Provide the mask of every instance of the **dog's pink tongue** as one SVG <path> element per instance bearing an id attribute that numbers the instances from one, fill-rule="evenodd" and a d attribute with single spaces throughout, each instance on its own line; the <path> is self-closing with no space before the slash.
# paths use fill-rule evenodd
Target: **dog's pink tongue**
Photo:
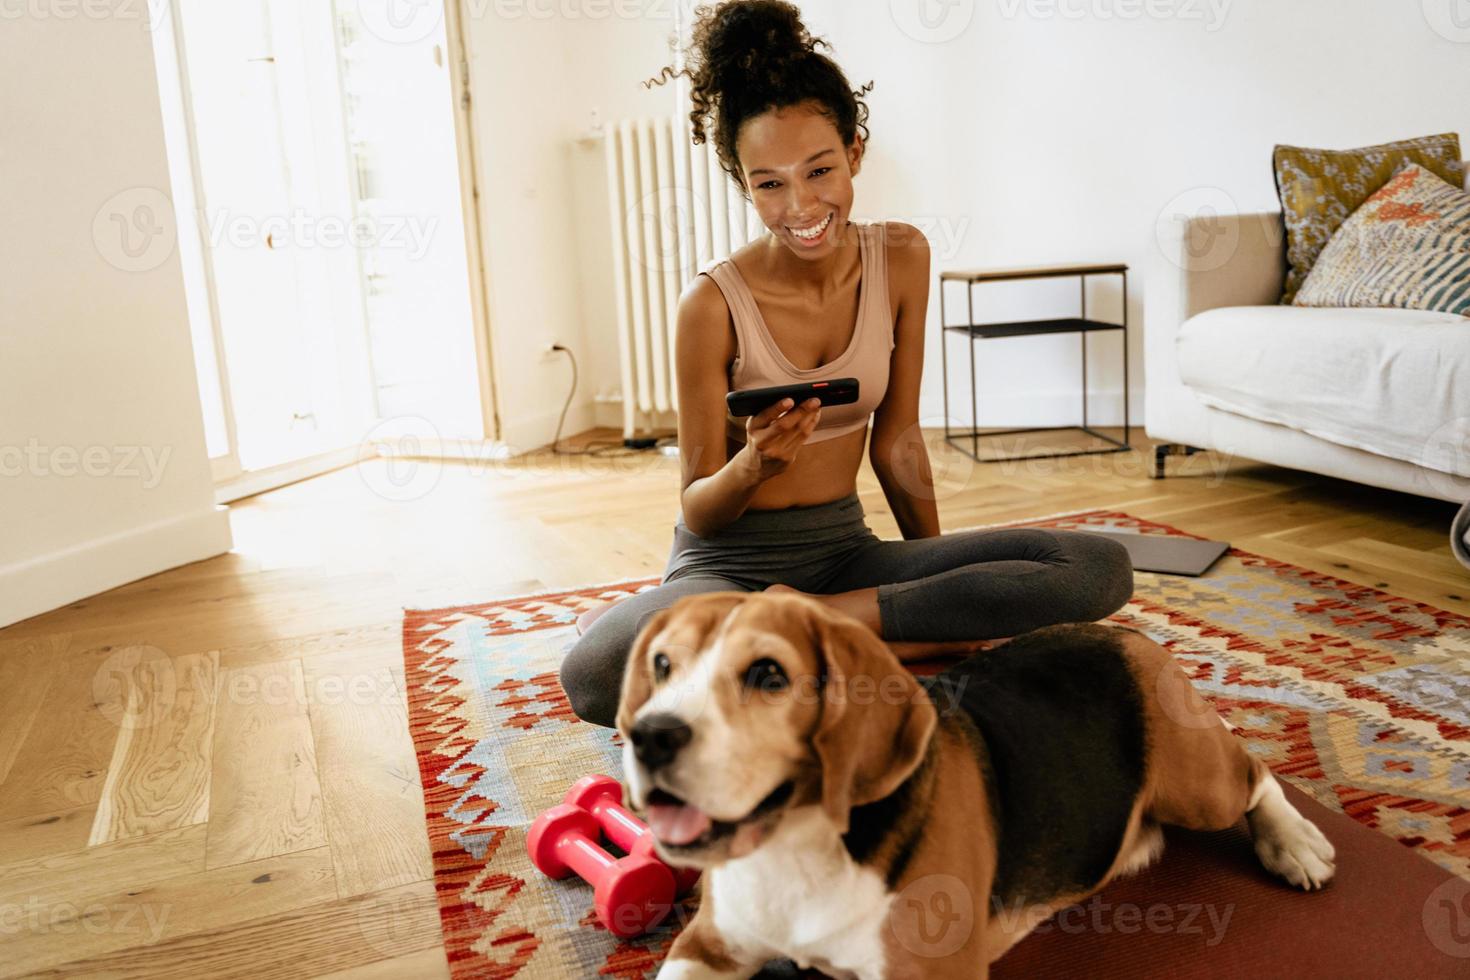
<path id="1" fill-rule="evenodd" d="M 711 827 L 710 817 L 694 806 L 650 803 L 647 811 L 649 827 L 659 841 L 677 846 L 690 844 Z"/>

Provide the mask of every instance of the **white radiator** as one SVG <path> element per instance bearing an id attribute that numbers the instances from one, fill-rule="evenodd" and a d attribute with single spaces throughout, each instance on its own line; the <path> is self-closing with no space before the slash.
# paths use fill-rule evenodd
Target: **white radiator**
<path id="1" fill-rule="evenodd" d="M 635 434 L 637 415 L 678 411 L 674 375 L 674 336 L 678 299 L 684 288 L 708 262 L 728 255 L 764 230 L 757 215 L 720 167 L 711 141 L 697 146 L 691 143 L 687 117 L 624 119 L 608 127 L 605 140 L 625 438 Z"/>

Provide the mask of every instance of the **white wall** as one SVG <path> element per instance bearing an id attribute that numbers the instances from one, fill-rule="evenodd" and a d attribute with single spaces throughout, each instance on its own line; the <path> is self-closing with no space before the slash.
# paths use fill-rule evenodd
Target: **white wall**
<path id="1" fill-rule="evenodd" d="M 0 626 L 140 577 L 230 549 L 228 514 L 214 505 L 192 357 L 185 298 L 167 199 L 169 181 L 150 35 L 136 15 L 82 16 L 79 5 L 30 5 L 26 16 L 7 16 L 0 26 L 0 211 L 6 226 L 0 241 Z"/>
<path id="2" fill-rule="evenodd" d="M 869 156 L 856 184 L 855 217 L 909 220 L 928 232 L 937 268 L 1085 261 L 1128 262 L 1133 422 L 1142 421 L 1142 299 L 1149 268 L 1161 259 L 1153 230 L 1162 212 L 1205 205 L 1243 211 L 1276 209 L 1270 159 L 1273 144 L 1349 147 L 1452 130 L 1470 142 L 1470 103 L 1464 98 L 1470 29 L 1458 43 L 1436 32 L 1424 12 L 1442 1 L 1396 3 L 1367 0 L 995 0 L 983 2 L 807 0 L 799 3 L 813 32 L 826 37 L 855 87 L 872 80 Z M 571 143 L 596 105 L 605 117 L 671 112 L 669 87 L 645 91 L 638 83 L 667 61 L 674 0 L 534 4 L 518 19 L 485 15 L 472 23 L 484 174 L 482 189 L 501 406 L 511 444 L 549 441 L 570 378 L 565 363 L 542 360 L 537 348 L 555 338 L 576 346 L 583 378 L 566 432 L 591 424 L 593 394 L 613 395 L 619 386 L 601 149 Z M 1074 335 L 978 345 L 982 424 L 1064 424 L 1077 419 L 1078 341 Z M 1075 280 L 976 287 L 977 318 L 1028 318 L 1073 314 L 1078 300 Z M 1094 422 L 1120 423 L 1122 374 L 1116 336 L 1091 342 Z M 920 413 L 933 425 L 942 418 L 937 282 L 931 290 L 930 335 Z M 968 422 L 968 353 L 961 339 L 951 339 L 951 416 Z M 1117 280 L 1099 280 L 1089 289 L 1089 310 L 1102 317 L 1118 312 Z M 894 16 L 922 9 L 936 18 L 934 32 Z M 963 316 L 964 290 L 950 286 L 950 316 Z M 597 420 L 616 425 L 617 409 L 605 405 Z"/>
<path id="3" fill-rule="evenodd" d="M 575 142 L 591 125 L 593 107 L 600 107 L 603 119 L 671 111 L 673 95 L 660 88 L 649 94 L 638 83 L 667 60 L 666 36 L 673 28 L 671 3 L 650 4 L 651 18 L 623 18 L 611 15 L 608 5 L 466 3 L 465 35 L 470 53 L 474 119 L 477 130 L 480 204 L 494 368 L 503 439 L 515 451 L 550 443 L 572 381 L 566 355 L 543 352 L 555 341 L 572 348 L 581 374 L 576 399 L 567 414 L 564 436 L 594 425 L 593 394 L 617 391 L 618 367 L 610 257 L 610 235 L 601 145 Z"/>

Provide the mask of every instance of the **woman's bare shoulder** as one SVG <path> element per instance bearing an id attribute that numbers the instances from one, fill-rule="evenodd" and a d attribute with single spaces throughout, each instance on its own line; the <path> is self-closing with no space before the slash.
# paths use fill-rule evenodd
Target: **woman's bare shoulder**
<path id="1" fill-rule="evenodd" d="M 712 277 L 698 274 L 689 284 L 680 298 L 676 329 L 676 340 L 681 343 L 692 342 L 700 352 L 720 354 L 727 365 L 735 353 L 735 340 L 732 314 L 722 291 Z"/>

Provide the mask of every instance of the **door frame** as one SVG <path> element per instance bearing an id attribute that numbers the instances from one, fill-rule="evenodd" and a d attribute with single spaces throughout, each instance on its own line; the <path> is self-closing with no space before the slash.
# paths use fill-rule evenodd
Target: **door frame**
<path id="1" fill-rule="evenodd" d="M 478 134 L 472 114 L 473 99 L 469 63 L 468 43 L 464 26 L 467 21 L 462 0 L 443 0 L 447 52 L 452 88 L 454 93 L 456 146 L 460 177 L 460 194 L 470 282 L 470 295 L 478 375 L 480 382 L 482 420 L 485 441 L 497 443 L 501 441 L 501 414 L 488 308 L 488 289 L 479 203 L 478 172 Z"/>

